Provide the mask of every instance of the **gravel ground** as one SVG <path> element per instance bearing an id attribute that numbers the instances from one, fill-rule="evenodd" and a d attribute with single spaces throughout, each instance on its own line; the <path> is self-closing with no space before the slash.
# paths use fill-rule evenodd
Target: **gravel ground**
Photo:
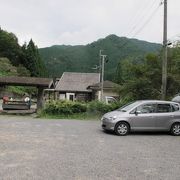
<path id="1" fill-rule="evenodd" d="M 61 120 L 46 120 L 38 119 L 28 116 L 4 116 L 0 115 L 0 179 L 5 180 L 27 180 L 31 179 L 54 180 L 94 180 L 98 179 L 107 180 L 157 180 L 180 180 L 180 137 L 171 136 L 165 133 L 134 133 L 124 137 L 120 137 L 110 133 L 106 133 L 101 130 L 100 122 L 96 121 Z"/>

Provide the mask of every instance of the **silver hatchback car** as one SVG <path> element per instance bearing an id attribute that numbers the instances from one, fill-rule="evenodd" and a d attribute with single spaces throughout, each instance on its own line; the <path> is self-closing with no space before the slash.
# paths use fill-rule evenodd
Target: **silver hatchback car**
<path id="1" fill-rule="evenodd" d="M 142 100 L 140 101 L 136 101 L 130 104 L 126 105 L 121 108 L 111 112 L 107 113 L 103 116 L 101 120 L 102 124 L 102 128 L 105 130 L 110 130 L 114 131 L 118 135 L 126 135 L 131 131 L 167 131 L 171 132 L 171 134 L 176 136 L 180 135 L 180 104 L 178 103 L 173 102 L 169 101 L 149 100 Z"/>

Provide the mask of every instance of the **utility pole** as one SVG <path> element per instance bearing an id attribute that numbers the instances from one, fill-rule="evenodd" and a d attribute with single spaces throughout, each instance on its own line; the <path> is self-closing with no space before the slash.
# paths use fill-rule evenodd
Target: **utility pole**
<path id="1" fill-rule="evenodd" d="M 101 82 L 100 80 L 101 84 L 101 101 L 103 101 L 103 93 L 104 83 L 103 85 L 104 79 L 104 66 L 106 55 L 103 55 L 101 54 L 102 50 L 100 50 L 100 60 L 101 74 Z"/>
<path id="2" fill-rule="evenodd" d="M 104 50 L 100 50 L 99 53 L 99 72 L 101 75 L 101 71 L 102 65 L 101 67 L 102 63 L 101 65 L 102 52 Z M 101 81 L 101 76 L 100 78 L 100 83 Z"/>
<path id="3" fill-rule="evenodd" d="M 164 23 L 163 27 L 164 25 L 163 30 L 164 28 L 163 33 L 163 53 L 162 68 L 162 89 L 161 94 L 162 92 L 162 97 L 161 97 L 164 101 L 166 97 L 167 81 L 167 46 L 168 48 L 167 39 L 167 0 L 164 0 Z"/>

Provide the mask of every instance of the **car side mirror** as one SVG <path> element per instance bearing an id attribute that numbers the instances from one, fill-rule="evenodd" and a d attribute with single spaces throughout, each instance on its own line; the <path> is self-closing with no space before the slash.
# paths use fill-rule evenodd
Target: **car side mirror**
<path id="1" fill-rule="evenodd" d="M 136 116 L 142 112 L 140 111 L 135 111 L 135 114 Z"/>

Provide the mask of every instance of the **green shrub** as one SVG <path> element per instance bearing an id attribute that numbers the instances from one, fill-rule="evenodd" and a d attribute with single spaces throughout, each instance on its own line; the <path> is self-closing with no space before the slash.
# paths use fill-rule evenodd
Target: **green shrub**
<path id="1" fill-rule="evenodd" d="M 45 108 L 44 106 L 43 112 L 49 114 L 56 114 L 71 115 L 77 113 L 87 112 L 86 111 L 86 105 L 78 102 L 66 101 L 51 101 L 47 103 L 46 102 Z"/>
<path id="2" fill-rule="evenodd" d="M 73 113 L 79 113 L 86 112 L 87 111 L 87 107 L 86 104 L 80 103 L 81 102 L 77 102 L 73 104 L 72 107 Z"/>
<path id="3" fill-rule="evenodd" d="M 96 101 L 91 101 L 93 102 L 89 102 L 87 106 L 88 109 L 87 109 L 89 113 L 101 114 L 111 111 L 112 109 L 111 105 L 105 104 L 104 102 Z"/>
<path id="4" fill-rule="evenodd" d="M 119 108 L 121 106 L 117 103 L 107 104 L 103 102 L 97 101 L 91 101 L 93 102 L 89 102 L 88 105 L 88 112 L 91 113 L 102 114 L 106 113 L 110 111 L 112 111 Z"/>
<path id="5" fill-rule="evenodd" d="M 101 115 L 108 112 L 115 110 L 121 107 L 125 104 L 127 103 L 125 103 L 120 101 L 112 103 L 113 104 L 107 104 L 103 102 L 97 101 L 92 101 L 88 103 L 87 108 L 88 113 L 98 114 L 102 114 Z"/>
<path id="6" fill-rule="evenodd" d="M 108 112 L 119 108 L 123 105 L 122 102 L 118 102 L 111 104 L 107 104 L 103 102 L 97 101 L 92 101 L 88 103 L 77 102 L 69 101 L 65 101 L 60 100 L 56 101 L 51 101 L 47 103 L 46 104 L 42 112 L 43 114 L 56 115 L 64 115 L 66 116 L 78 114 L 86 114 L 87 116 L 96 115 L 98 116 Z"/>

